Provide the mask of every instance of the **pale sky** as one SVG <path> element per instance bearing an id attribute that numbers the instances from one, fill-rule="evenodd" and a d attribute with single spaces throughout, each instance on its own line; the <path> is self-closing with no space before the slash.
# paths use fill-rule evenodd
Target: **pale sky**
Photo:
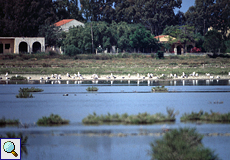
<path id="1" fill-rule="evenodd" d="M 195 4 L 195 0 L 182 0 L 182 6 L 179 10 L 177 7 L 174 11 L 176 14 L 180 9 L 181 12 L 186 13 L 190 6 L 194 6 Z"/>

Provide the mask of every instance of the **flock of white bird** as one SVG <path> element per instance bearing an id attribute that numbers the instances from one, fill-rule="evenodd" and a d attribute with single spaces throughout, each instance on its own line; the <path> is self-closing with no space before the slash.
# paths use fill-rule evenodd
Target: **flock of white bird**
<path id="1" fill-rule="evenodd" d="M 184 74 L 186 73 L 184 72 L 183 71 L 181 76 L 179 76 L 176 74 L 172 74 L 172 73 L 168 76 L 167 77 L 171 78 L 182 78 L 195 77 L 199 77 L 199 74 L 195 72 L 194 72 L 188 75 Z M 165 73 L 164 75 L 163 73 L 160 77 L 154 76 L 154 74 L 150 73 L 147 74 L 147 78 L 146 76 L 141 76 L 138 72 L 137 75 L 135 78 L 140 79 L 149 79 L 153 78 L 157 79 L 162 77 L 166 77 Z M 52 74 L 51 76 L 41 77 L 40 76 L 40 80 L 45 80 L 54 79 L 61 80 L 62 78 L 61 74 Z M 72 79 L 80 80 L 84 80 L 85 78 L 78 72 L 77 74 L 71 75 L 68 73 L 66 74 L 67 78 Z M 209 73 L 206 73 L 206 77 L 207 77 L 211 79 L 217 78 L 215 79 L 220 79 L 220 77 L 219 75 L 215 77 Z M 110 75 L 105 77 L 108 80 L 114 80 L 118 77 L 115 76 L 111 73 Z M 94 74 L 91 76 L 92 80 L 98 80 L 99 78 L 100 77 L 96 74 Z M 6 72 L 5 76 L 6 80 L 11 79 L 7 76 L 9 76 L 8 72 Z M 127 76 L 128 80 L 129 78 L 130 80 L 131 76 L 129 73 Z M 127 77 L 122 76 L 121 79 L 125 79 Z M 32 79 L 30 78 L 32 77 L 27 77 L 28 80 Z M 228 75 L 230 76 L 230 71 Z M 15 76 L 17 77 L 18 75 L 16 74 Z M 0 77 L 1 80 L 3 78 L 1 77 Z"/>

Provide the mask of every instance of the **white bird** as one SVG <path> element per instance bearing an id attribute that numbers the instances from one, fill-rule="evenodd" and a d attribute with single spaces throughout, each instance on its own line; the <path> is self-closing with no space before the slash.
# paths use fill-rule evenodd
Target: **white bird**
<path id="1" fill-rule="evenodd" d="M 40 77 L 40 80 L 44 79 L 42 78 L 44 77 Z"/>
<path id="2" fill-rule="evenodd" d="M 55 78 L 53 73 L 51 76 L 53 78 Z"/>
<path id="3" fill-rule="evenodd" d="M 70 75 L 71 74 L 67 73 L 67 77 L 70 77 Z"/>
<path id="4" fill-rule="evenodd" d="M 32 79 L 30 78 L 32 77 L 27 77 L 28 80 Z"/>
<path id="5" fill-rule="evenodd" d="M 5 77 L 9 76 L 8 75 L 8 72 L 6 72 Z"/>
<path id="6" fill-rule="evenodd" d="M 16 77 L 18 77 L 17 73 L 15 76 Z"/>
<path id="7" fill-rule="evenodd" d="M 130 78 L 130 74 L 128 74 L 129 79 Z"/>
<path id="8" fill-rule="evenodd" d="M 82 76 L 81 75 L 78 71 L 78 77 Z"/>

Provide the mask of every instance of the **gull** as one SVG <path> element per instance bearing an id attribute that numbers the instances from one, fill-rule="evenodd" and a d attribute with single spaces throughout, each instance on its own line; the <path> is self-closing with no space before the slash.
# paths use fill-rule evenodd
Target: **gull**
<path id="1" fill-rule="evenodd" d="M 5 77 L 9 76 L 8 75 L 8 72 L 6 72 Z"/>

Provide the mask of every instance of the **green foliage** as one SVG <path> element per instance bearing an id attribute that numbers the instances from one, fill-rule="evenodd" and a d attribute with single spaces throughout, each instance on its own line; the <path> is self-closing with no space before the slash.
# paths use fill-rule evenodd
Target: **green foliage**
<path id="1" fill-rule="evenodd" d="M 152 87 L 151 91 L 152 89 L 152 92 L 168 92 L 168 89 L 164 87 L 166 86 L 160 86 L 162 87 L 159 86 L 155 86 L 157 87 Z"/>
<path id="2" fill-rule="evenodd" d="M 107 115 L 98 115 L 94 112 L 93 114 L 90 114 L 81 121 L 85 124 L 95 124 L 108 123 L 112 123 L 116 122 L 116 123 L 135 124 L 151 124 L 161 122 L 174 122 L 175 120 L 175 115 L 178 113 L 174 113 L 174 109 L 168 109 L 167 107 L 167 111 L 168 115 L 164 115 L 161 113 L 157 113 L 152 115 L 145 112 L 146 113 L 140 113 L 137 115 L 128 115 L 127 113 L 120 115 L 116 113 L 111 115 L 109 112 Z"/>
<path id="3" fill-rule="evenodd" d="M 159 51 L 158 49 L 157 54 L 157 58 L 162 59 L 164 59 L 164 52 L 163 51 Z"/>
<path id="4" fill-rule="evenodd" d="M 207 32 L 205 36 L 204 43 L 203 45 L 206 50 L 209 51 L 213 52 L 214 56 L 216 55 L 216 54 L 219 50 L 221 46 L 222 41 L 222 37 L 221 33 L 217 32 L 219 31 L 213 30 L 211 30 Z"/>
<path id="5" fill-rule="evenodd" d="M 196 128 L 181 128 L 179 129 L 174 129 L 168 132 L 166 132 L 162 139 L 156 140 L 156 142 L 155 143 L 151 143 L 151 151 L 152 159 L 155 160 L 165 160 L 172 159 L 170 160 L 187 159 L 194 160 L 198 159 L 207 160 L 215 160 L 219 159 L 217 155 L 213 151 L 208 148 L 205 148 L 202 144 L 202 140 L 203 136 L 197 133 L 195 129 Z"/>
<path id="6" fill-rule="evenodd" d="M 45 91 L 43 89 L 35 88 L 36 87 L 32 87 L 30 88 L 21 88 L 19 89 L 23 92 L 40 92 Z"/>
<path id="7" fill-rule="evenodd" d="M 75 56 L 75 55 L 80 53 L 80 50 L 72 44 L 70 45 L 69 45 L 65 48 L 65 52 L 64 50 L 65 55 L 71 56 Z"/>
<path id="8" fill-rule="evenodd" d="M 98 88 L 93 86 L 91 87 L 89 87 L 85 90 L 90 91 L 98 91 Z"/>
<path id="9" fill-rule="evenodd" d="M 27 80 L 27 78 L 22 76 L 13 76 L 9 79 L 12 80 Z"/>
<path id="10" fill-rule="evenodd" d="M 65 124 L 69 124 L 69 120 L 62 119 L 59 115 L 56 115 L 52 114 L 48 117 L 45 116 L 39 119 L 38 118 L 37 124 L 40 125 L 58 125 Z"/>
<path id="11" fill-rule="evenodd" d="M 16 95 L 16 98 L 33 98 L 33 96 L 34 95 L 30 94 L 30 92 L 29 92 L 25 89 L 24 88 L 20 88 L 19 93 L 20 94 Z"/>
<path id="12" fill-rule="evenodd" d="M 230 111 L 229 113 L 221 114 L 217 112 L 216 113 L 212 111 L 210 111 L 211 113 L 206 112 L 204 113 L 201 109 L 201 111 L 197 113 L 195 112 L 189 113 L 191 114 L 185 113 L 184 113 L 180 119 L 182 121 L 193 121 L 195 120 L 209 122 L 217 122 L 226 123 L 230 123 Z"/>
<path id="13" fill-rule="evenodd" d="M 5 117 L 2 117 L 0 120 L 0 125 L 18 125 L 19 124 L 19 120 L 17 119 L 12 119 L 14 120 L 9 119 L 5 119 Z"/>

